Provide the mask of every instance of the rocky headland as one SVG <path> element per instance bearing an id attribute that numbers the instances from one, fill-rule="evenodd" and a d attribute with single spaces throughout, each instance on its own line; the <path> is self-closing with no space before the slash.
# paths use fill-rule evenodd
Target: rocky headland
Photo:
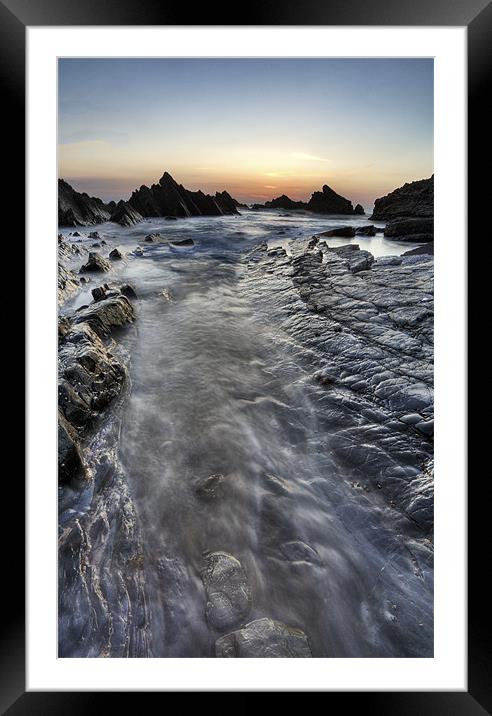
<path id="1" fill-rule="evenodd" d="M 420 180 L 405 184 L 387 195 L 376 200 L 371 219 L 387 222 L 384 233 L 385 237 L 401 241 L 432 242 L 434 237 L 434 179 L 433 175 L 428 179 Z"/>

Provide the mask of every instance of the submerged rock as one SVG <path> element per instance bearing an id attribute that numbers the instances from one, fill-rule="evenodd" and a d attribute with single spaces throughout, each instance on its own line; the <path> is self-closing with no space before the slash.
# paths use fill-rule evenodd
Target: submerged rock
<path id="1" fill-rule="evenodd" d="M 226 552 L 215 552 L 207 555 L 205 561 L 205 566 L 201 574 L 207 597 L 206 612 L 206 617 L 210 626 L 219 631 L 223 631 L 240 623 L 248 613 L 251 607 L 252 599 L 246 575 L 239 560 Z"/>
<path id="2" fill-rule="evenodd" d="M 176 240 L 171 241 L 172 246 L 179 246 L 177 247 L 186 246 L 193 246 L 194 244 L 194 240 L 190 238 L 186 238 L 188 239 Z"/>
<path id="3" fill-rule="evenodd" d="M 158 233 L 151 233 L 145 237 L 144 241 L 150 243 L 157 242 L 161 240 L 161 235 Z"/>
<path id="4" fill-rule="evenodd" d="M 306 634 L 300 629 L 288 626 L 280 622 L 267 618 L 263 618 L 251 622 L 241 629 L 220 637 L 216 642 L 215 649 L 217 658 L 311 658 L 312 654 Z"/>
<path id="5" fill-rule="evenodd" d="M 195 493 L 201 498 L 211 500 L 219 498 L 224 495 L 225 485 L 225 480 L 224 475 L 217 473 L 219 474 L 213 474 L 198 482 L 195 488 Z"/>

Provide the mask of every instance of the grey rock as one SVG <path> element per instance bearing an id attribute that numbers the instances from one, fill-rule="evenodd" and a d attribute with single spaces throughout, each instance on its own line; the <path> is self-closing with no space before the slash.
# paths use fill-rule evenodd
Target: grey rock
<path id="1" fill-rule="evenodd" d="M 434 243 L 430 242 L 422 246 L 417 247 L 407 251 L 402 254 L 402 256 L 426 255 L 434 255 Z"/>
<path id="2" fill-rule="evenodd" d="M 288 626 L 280 622 L 267 618 L 263 618 L 251 622 L 241 629 L 220 637 L 216 642 L 215 650 L 217 658 L 311 658 L 312 654 L 307 637 L 301 629 Z"/>
<path id="3" fill-rule="evenodd" d="M 326 448 L 360 484 L 377 491 L 394 508 L 408 515 L 408 504 L 420 504 L 423 467 L 432 459 L 433 379 L 433 257 L 428 255 L 381 257 L 376 261 L 356 244 L 329 248 L 324 241 L 296 240 L 288 244 L 293 257 L 288 264 L 261 245 L 249 253 L 248 280 L 257 283 L 274 280 L 280 308 L 263 304 L 266 317 L 274 324 L 281 319 L 282 330 L 291 335 L 296 344 L 309 348 L 309 363 L 312 367 L 313 384 L 323 388 L 317 403 L 321 433 L 324 428 L 329 436 Z M 433 530 L 432 476 L 426 473 L 425 508 L 415 508 L 412 518 L 425 534 Z"/>
<path id="4" fill-rule="evenodd" d="M 205 561 L 205 566 L 201 574 L 207 597 L 206 617 L 210 626 L 220 632 L 235 626 L 244 620 L 250 609 L 252 601 L 251 594 L 246 575 L 238 559 L 225 552 L 215 552 L 207 555 Z"/>
<path id="5" fill-rule="evenodd" d="M 126 296 L 122 295 L 117 295 L 104 298 L 84 308 L 76 313 L 74 317 L 74 323 L 80 323 L 87 322 L 96 333 L 100 336 L 105 336 L 111 333 L 111 329 L 134 321 L 135 315 L 132 305 Z"/>
<path id="6" fill-rule="evenodd" d="M 82 266 L 80 270 L 82 272 L 106 272 L 111 270 L 111 266 L 108 261 L 98 254 L 94 252 L 90 252 L 89 254 L 87 263 Z"/>
<path id="7" fill-rule="evenodd" d="M 223 474 L 217 473 L 208 476 L 204 479 L 198 482 L 195 488 L 195 492 L 201 499 L 212 500 L 223 497 L 225 489 L 225 479 Z"/>

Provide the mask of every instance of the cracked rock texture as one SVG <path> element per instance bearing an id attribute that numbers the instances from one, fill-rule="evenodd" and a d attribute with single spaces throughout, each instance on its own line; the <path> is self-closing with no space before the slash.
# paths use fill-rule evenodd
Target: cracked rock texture
<path id="1" fill-rule="evenodd" d="M 220 631 L 236 626 L 244 619 L 251 607 L 251 594 L 246 575 L 239 560 L 231 555 L 224 552 L 214 552 L 207 556 L 202 574 L 202 578 L 206 593 L 207 600 L 206 607 L 206 617 L 210 626 Z"/>
<path id="2" fill-rule="evenodd" d="M 220 637 L 216 642 L 216 656 L 220 658 L 308 658 L 312 656 L 307 637 L 301 629 L 294 628 L 268 618 L 263 618 L 251 622 L 241 629 Z"/>
<path id="3" fill-rule="evenodd" d="M 433 529 L 433 256 L 426 254 L 396 257 L 383 257 L 377 260 L 354 244 L 331 249 L 315 236 L 312 240 L 290 242 L 290 255 L 282 248 L 269 249 L 264 244 L 250 254 L 249 276 L 252 280 L 275 281 L 276 293 L 283 301 L 283 327 L 303 348 L 311 351 L 312 380 L 319 390 L 318 401 L 322 422 L 330 436 L 329 447 L 356 480 L 380 492 L 391 506 L 403 512 L 426 533 Z M 296 295 L 301 299 L 304 309 L 296 301 Z"/>

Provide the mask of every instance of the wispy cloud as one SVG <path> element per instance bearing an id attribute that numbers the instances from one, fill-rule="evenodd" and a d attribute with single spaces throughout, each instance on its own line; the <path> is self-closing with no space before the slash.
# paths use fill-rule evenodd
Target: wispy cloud
<path id="1" fill-rule="evenodd" d="M 330 159 L 302 152 L 292 152 L 289 156 L 294 159 L 312 161 L 328 162 Z"/>
<path id="2" fill-rule="evenodd" d="M 130 139 L 129 135 L 126 133 L 113 130 L 88 130 L 76 131 L 69 133 L 65 133 L 61 132 L 60 141 L 59 139 L 60 144 L 77 144 L 93 142 L 121 145 L 128 143 Z"/>

